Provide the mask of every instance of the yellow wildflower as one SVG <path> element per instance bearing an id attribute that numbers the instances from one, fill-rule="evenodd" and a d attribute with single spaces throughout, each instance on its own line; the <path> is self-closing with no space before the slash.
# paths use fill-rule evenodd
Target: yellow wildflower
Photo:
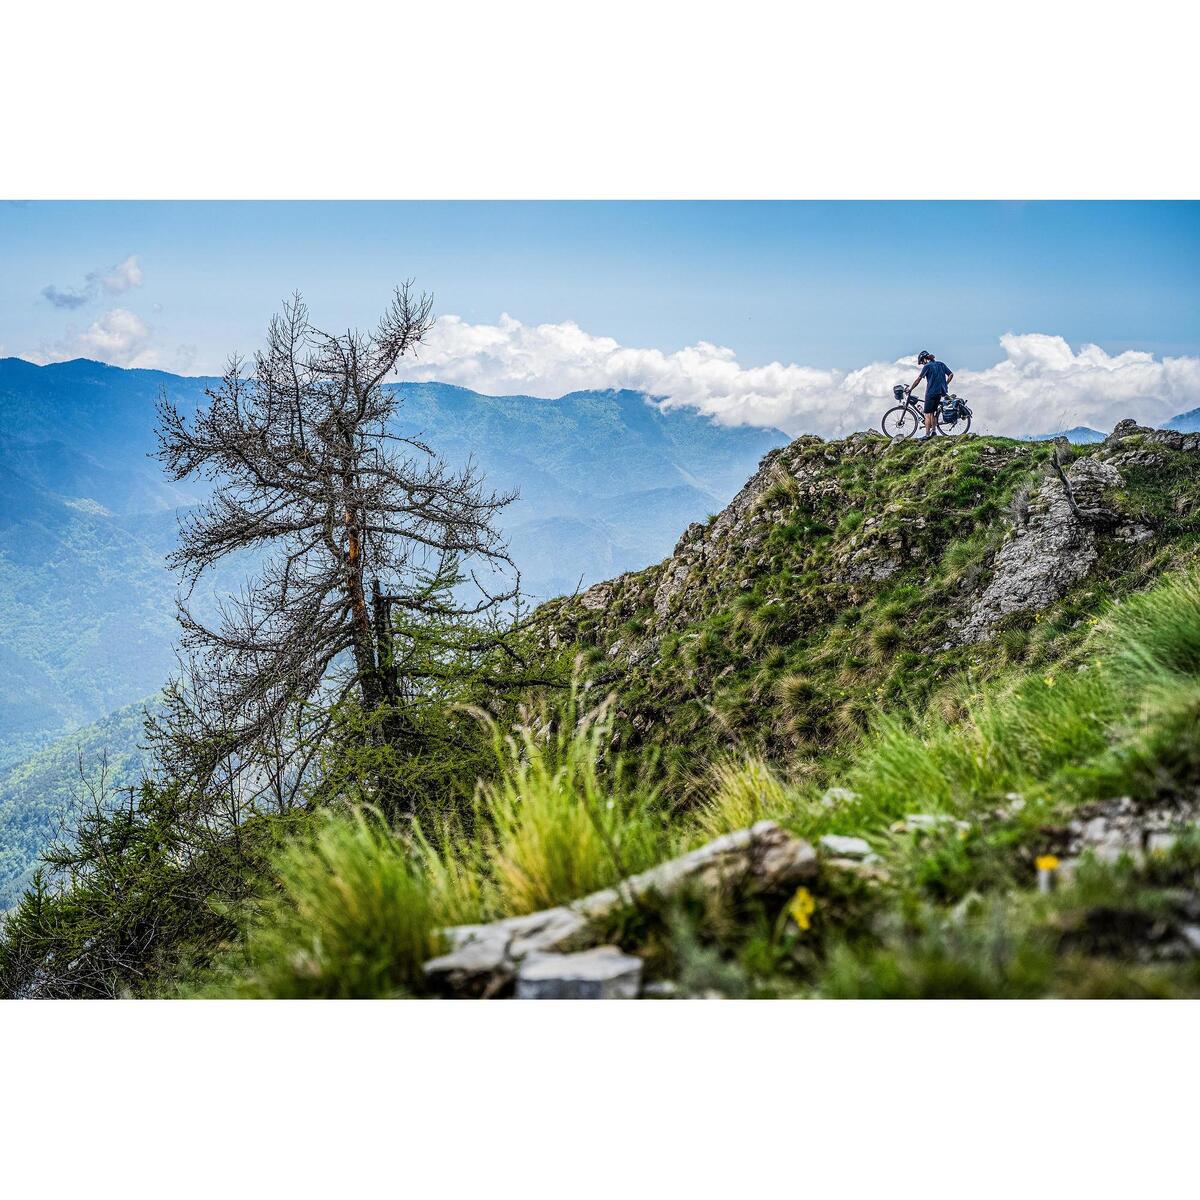
<path id="1" fill-rule="evenodd" d="M 1035 864 L 1038 871 L 1051 871 L 1057 869 L 1059 865 L 1059 860 L 1057 856 L 1049 854 L 1037 856 Z"/>
<path id="2" fill-rule="evenodd" d="M 805 887 L 801 886 L 797 889 L 790 902 L 787 910 L 789 915 L 802 932 L 810 929 L 811 917 L 815 910 L 815 901 L 811 894 Z"/>
<path id="3" fill-rule="evenodd" d="M 1055 687 L 1055 677 L 1052 675 L 1046 675 L 1043 680 L 1046 687 L 1051 688 Z"/>

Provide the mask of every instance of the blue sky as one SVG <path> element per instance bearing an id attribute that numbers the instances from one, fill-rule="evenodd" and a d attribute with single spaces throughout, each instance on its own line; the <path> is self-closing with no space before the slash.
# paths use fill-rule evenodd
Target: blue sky
<path id="1" fill-rule="evenodd" d="M 1043 334 L 1117 355 L 1132 350 L 1155 358 L 1200 356 L 1200 203 L 824 203 L 279 202 L 35 203 L 0 208 L 0 352 L 45 360 L 80 355 L 196 373 L 218 369 L 230 351 L 252 352 L 272 311 L 295 287 L 304 291 L 319 324 L 371 324 L 394 281 L 409 275 L 435 293 L 438 313 L 458 316 L 466 325 L 494 328 L 504 313 L 526 328 L 571 323 L 592 338 L 670 355 L 706 342 L 729 348 L 744 371 L 777 363 L 843 375 L 873 363 L 893 363 L 927 345 L 957 369 L 984 371 L 1007 357 L 999 339 L 1006 334 Z M 547 393 L 571 371 L 530 369 L 525 390 Z M 57 306 L 45 297 L 50 286 L 78 299 L 74 307 Z M 460 380 L 486 386 L 492 377 L 481 368 Z M 496 386 L 521 380 L 510 370 L 494 373 Z M 596 387 L 615 382 L 606 370 Z"/>

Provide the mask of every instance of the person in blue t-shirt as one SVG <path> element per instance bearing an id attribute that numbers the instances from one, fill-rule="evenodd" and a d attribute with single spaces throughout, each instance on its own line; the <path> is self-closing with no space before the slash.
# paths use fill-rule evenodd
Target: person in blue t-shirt
<path id="1" fill-rule="evenodd" d="M 933 437 L 935 430 L 935 416 L 938 406 L 938 400 L 948 395 L 949 384 L 953 378 L 953 372 L 943 363 L 935 359 L 929 351 L 924 350 L 918 355 L 917 362 L 922 369 L 910 388 L 910 392 L 924 379 L 926 383 L 926 391 L 923 410 L 924 414 L 925 440 Z"/>

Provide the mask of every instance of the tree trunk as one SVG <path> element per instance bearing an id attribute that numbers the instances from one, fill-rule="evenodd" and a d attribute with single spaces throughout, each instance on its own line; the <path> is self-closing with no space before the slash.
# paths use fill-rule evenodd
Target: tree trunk
<path id="1" fill-rule="evenodd" d="M 353 510 L 348 508 L 344 511 L 347 534 L 346 569 L 347 591 L 351 610 L 353 647 L 363 701 L 368 714 L 375 715 L 384 700 L 384 696 L 372 633 L 371 621 L 364 591 L 362 573 L 362 551 L 360 530 Z"/>

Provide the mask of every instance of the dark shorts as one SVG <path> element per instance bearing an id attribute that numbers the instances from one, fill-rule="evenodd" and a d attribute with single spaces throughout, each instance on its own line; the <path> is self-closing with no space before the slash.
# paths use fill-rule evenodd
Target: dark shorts
<path id="1" fill-rule="evenodd" d="M 927 414 L 935 413 L 938 410 L 939 404 L 944 398 L 944 394 L 932 396 L 926 396 L 924 401 L 923 412 Z"/>

